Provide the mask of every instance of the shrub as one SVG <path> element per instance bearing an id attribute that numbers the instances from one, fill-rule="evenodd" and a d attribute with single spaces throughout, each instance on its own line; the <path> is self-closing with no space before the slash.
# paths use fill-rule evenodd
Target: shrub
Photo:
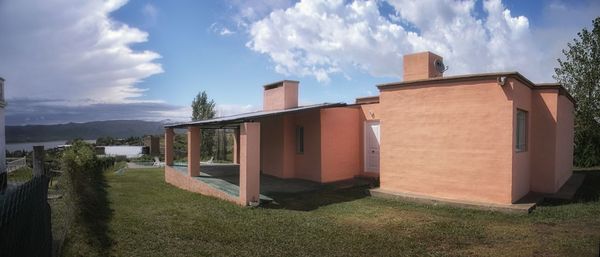
<path id="1" fill-rule="evenodd" d="M 75 141 L 71 146 L 63 152 L 61 165 L 62 169 L 65 173 L 65 195 L 67 206 L 67 217 L 69 225 L 67 237 L 76 239 L 81 238 L 86 238 L 88 243 L 80 249 L 76 249 L 77 255 L 88 256 L 105 256 L 111 244 L 110 238 L 108 236 L 108 222 L 111 216 L 111 212 L 109 208 L 106 189 L 107 185 L 104 175 L 104 171 L 112 167 L 115 163 L 116 158 L 110 157 L 98 158 L 95 154 L 93 147 L 89 144 L 82 141 Z"/>

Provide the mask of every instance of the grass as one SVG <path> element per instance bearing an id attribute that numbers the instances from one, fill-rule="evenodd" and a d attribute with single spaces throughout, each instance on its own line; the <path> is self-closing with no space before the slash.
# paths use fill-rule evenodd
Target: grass
<path id="1" fill-rule="evenodd" d="M 24 182 L 28 181 L 33 177 L 32 173 L 32 169 L 28 167 L 22 167 L 8 174 L 8 180 L 12 182 Z"/>
<path id="2" fill-rule="evenodd" d="M 597 256 L 600 239 L 600 171 L 585 171 L 588 175 L 574 202 L 547 202 L 530 214 L 508 214 L 411 203 L 372 198 L 365 195 L 365 188 L 331 189 L 300 195 L 284 196 L 282 205 L 256 208 L 241 208 L 227 202 L 181 190 L 165 183 L 162 169 L 128 170 L 121 174 L 105 172 L 107 204 L 98 208 L 108 210 L 109 215 L 98 221 L 104 235 L 92 235 L 108 240 L 109 244 L 94 244 L 93 236 L 82 233 L 67 238 L 63 256 L 323 256 Z"/>

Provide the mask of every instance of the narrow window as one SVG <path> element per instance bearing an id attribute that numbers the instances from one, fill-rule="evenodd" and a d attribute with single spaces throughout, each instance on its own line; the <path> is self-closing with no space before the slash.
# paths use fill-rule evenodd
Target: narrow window
<path id="1" fill-rule="evenodd" d="M 526 151 L 527 149 L 528 117 L 528 113 L 525 111 L 517 109 L 517 116 L 516 137 L 516 151 L 520 152 L 521 151 Z"/>
<path id="2" fill-rule="evenodd" d="M 304 128 L 301 126 L 297 126 L 296 129 L 296 150 L 297 154 L 303 154 L 304 152 Z"/>

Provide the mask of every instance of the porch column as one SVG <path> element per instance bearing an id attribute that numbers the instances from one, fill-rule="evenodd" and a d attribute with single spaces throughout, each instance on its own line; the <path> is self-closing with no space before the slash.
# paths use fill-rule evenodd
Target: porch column
<path id="1" fill-rule="evenodd" d="M 166 128 L 165 131 L 165 165 L 167 166 L 171 166 L 173 165 L 174 155 L 173 145 L 174 141 L 174 129 L 172 128 Z"/>
<path id="2" fill-rule="evenodd" d="M 239 164 L 240 162 L 240 156 L 239 158 L 240 150 L 240 130 L 241 129 L 238 128 L 234 129 L 233 142 L 233 163 L 235 164 Z"/>
<path id="3" fill-rule="evenodd" d="M 200 142 L 201 138 L 200 133 L 200 127 L 190 126 L 187 133 L 188 138 L 187 143 L 188 149 L 187 153 L 188 165 L 188 174 L 190 177 L 199 176 L 200 174 Z"/>
<path id="4" fill-rule="evenodd" d="M 240 129 L 240 189 L 239 195 L 241 204 L 247 205 L 251 202 L 259 202 L 260 184 L 260 123 L 256 122 L 248 122 L 241 124 Z"/>

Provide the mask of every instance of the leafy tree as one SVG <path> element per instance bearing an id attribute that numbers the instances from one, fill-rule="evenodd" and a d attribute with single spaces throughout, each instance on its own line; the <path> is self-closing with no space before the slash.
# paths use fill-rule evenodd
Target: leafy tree
<path id="1" fill-rule="evenodd" d="M 197 94 L 191 105 L 193 111 L 192 114 L 192 120 L 195 121 L 210 119 L 214 118 L 216 114 L 215 106 L 215 102 L 211 99 L 209 100 L 205 90 Z M 201 157 L 206 160 L 209 156 L 213 156 L 215 143 L 215 131 L 206 129 L 201 131 Z"/>
<path id="2" fill-rule="evenodd" d="M 574 162 L 576 166 L 585 167 L 600 165 L 600 16 L 593 21 L 593 29 L 590 31 L 584 28 L 573 42 L 568 44 L 568 48 L 563 50 L 564 60 L 558 59 L 560 67 L 556 68 L 554 78 L 566 87 L 577 103 L 575 114 L 575 137 Z"/>
<path id="3" fill-rule="evenodd" d="M 108 136 L 106 137 L 100 137 L 96 139 L 96 145 L 103 146 L 107 146 L 116 144 L 114 138 Z"/>

